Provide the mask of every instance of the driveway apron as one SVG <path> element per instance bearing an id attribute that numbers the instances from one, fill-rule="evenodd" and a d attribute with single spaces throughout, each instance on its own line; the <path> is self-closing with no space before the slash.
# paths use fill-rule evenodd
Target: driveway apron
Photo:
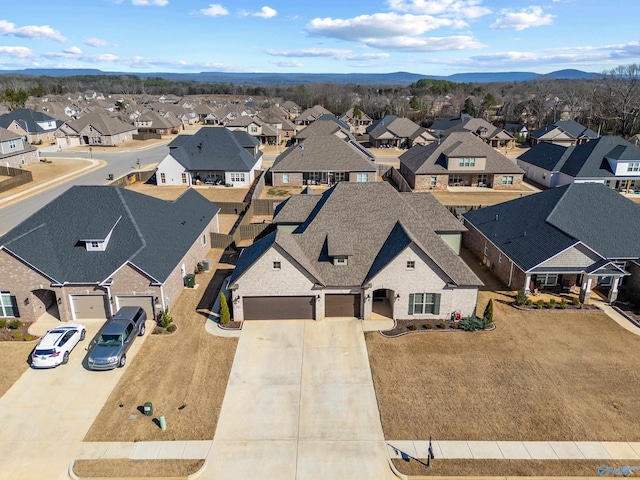
<path id="1" fill-rule="evenodd" d="M 0 480 L 31 479 L 68 479 L 67 468 L 80 450 L 83 438 L 126 368 L 102 372 L 88 371 L 85 367 L 86 348 L 105 321 L 84 321 L 87 328 L 86 339 L 78 344 L 71 354 L 68 364 L 45 370 L 27 370 L 0 399 Z M 143 337 L 137 339 L 127 354 L 128 360 L 132 361 L 143 342 Z"/>
<path id="2" fill-rule="evenodd" d="M 361 322 L 353 318 L 320 321 L 248 321 L 244 323 L 207 466 L 201 479 L 323 479 L 327 478 L 378 479 L 395 478 L 389 468 Z"/>

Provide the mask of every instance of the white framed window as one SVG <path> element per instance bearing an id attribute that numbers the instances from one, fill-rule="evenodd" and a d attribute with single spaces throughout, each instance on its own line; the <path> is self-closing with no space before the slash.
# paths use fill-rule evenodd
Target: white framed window
<path id="1" fill-rule="evenodd" d="M 434 187 L 437 186 L 437 176 L 431 176 L 430 179 L 430 186 Z"/>
<path id="2" fill-rule="evenodd" d="M 238 182 L 240 183 L 245 181 L 245 173 L 231 173 L 230 176 L 231 182 L 236 183 L 234 182 Z"/>
<path id="3" fill-rule="evenodd" d="M 463 179 L 462 175 L 456 174 L 451 174 L 453 175 L 449 175 L 449 184 L 459 184 L 463 183 Z"/>
<path id="4" fill-rule="evenodd" d="M 187 184 L 187 175 L 186 173 L 182 173 L 181 175 L 181 179 L 183 184 Z"/>
<path id="5" fill-rule="evenodd" d="M 334 179 L 336 183 L 338 182 L 345 181 L 346 179 L 346 172 L 336 172 L 334 175 Z"/>
<path id="6" fill-rule="evenodd" d="M 543 286 L 556 286 L 558 283 L 558 275 L 556 274 L 544 274 L 542 275 L 537 275 L 536 278 L 536 283 Z"/>
<path id="7" fill-rule="evenodd" d="M 164 184 L 166 183 L 166 175 L 165 173 L 161 173 L 160 176 L 161 183 Z"/>
<path id="8" fill-rule="evenodd" d="M 15 139 L 11 139 L 10 141 L 9 139 L 9 148 L 11 149 L 15 149 L 17 146 Z"/>
<path id="9" fill-rule="evenodd" d="M 348 260 L 346 256 L 335 256 L 334 259 L 334 265 L 339 265 L 343 266 L 348 264 Z"/>
<path id="10" fill-rule="evenodd" d="M 514 181 L 514 177 L 512 176 L 502 176 L 502 184 L 505 185 L 513 185 Z"/>
<path id="11" fill-rule="evenodd" d="M 409 304 L 408 313 L 409 315 L 422 314 L 440 314 L 440 306 L 441 294 L 433 293 L 413 293 L 409 295 Z"/>
<path id="12" fill-rule="evenodd" d="M 462 167 L 474 167 L 475 165 L 475 158 L 464 157 L 459 159 L 459 166 Z"/>
<path id="13" fill-rule="evenodd" d="M 279 261 L 274 261 L 273 264 L 273 270 L 281 270 L 281 262 Z"/>
<path id="14" fill-rule="evenodd" d="M 368 182 L 368 174 L 364 173 L 358 173 L 357 176 L 357 182 Z"/>
<path id="15" fill-rule="evenodd" d="M 410 270 L 414 270 L 415 268 L 415 261 L 411 260 L 406 262 L 406 269 Z"/>
<path id="16" fill-rule="evenodd" d="M 286 184 L 289 183 L 289 174 L 283 174 L 282 181 L 282 182 Z"/>
<path id="17" fill-rule="evenodd" d="M 250 127 L 251 133 L 257 133 L 258 131 L 258 127 L 254 126 L 252 126 Z"/>
<path id="18" fill-rule="evenodd" d="M 91 139 L 91 143 L 94 144 L 102 144 L 101 137 L 92 137 Z"/>
<path id="19" fill-rule="evenodd" d="M 640 170 L 640 162 L 630 162 L 628 165 L 628 171 L 631 172 L 639 172 Z"/>
<path id="20" fill-rule="evenodd" d="M 16 317 L 18 312 L 13 298 L 9 292 L 0 292 L 0 317 Z"/>

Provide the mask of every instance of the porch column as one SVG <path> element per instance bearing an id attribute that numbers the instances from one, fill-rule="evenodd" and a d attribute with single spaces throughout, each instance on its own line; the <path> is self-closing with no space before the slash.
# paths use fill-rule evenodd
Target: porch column
<path id="1" fill-rule="evenodd" d="M 523 289 L 526 295 L 530 295 L 530 291 L 531 275 L 530 273 L 527 273 L 525 277 L 525 282 L 524 287 Z"/>
<path id="2" fill-rule="evenodd" d="M 579 299 L 581 303 L 588 304 L 590 296 L 592 281 L 592 276 L 584 274 L 582 279 L 580 292 L 579 295 Z"/>
<path id="3" fill-rule="evenodd" d="M 620 277 L 618 276 L 614 276 L 612 282 L 608 297 L 608 302 L 611 303 L 615 302 L 617 298 L 618 294 L 618 287 L 620 279 Z"/>

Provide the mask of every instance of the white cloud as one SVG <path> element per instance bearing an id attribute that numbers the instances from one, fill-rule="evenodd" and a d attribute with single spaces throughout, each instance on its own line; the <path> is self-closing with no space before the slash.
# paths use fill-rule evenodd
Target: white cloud
<path id="1" fill-rule="evenodd" d="M 199 10 L 202 15 L 214 17 L 217 16 L 228 15 L 229 11 L 220 4 L 210 4 L 208 8 L 203 9 Z"/>
<path id="2" fill-rule="evenodd" d="M 19 58 L 30 58 L 34 56 L 32 52 L 29 48 L 25 47 L 15 46 L 0 46 L 0 56 L 7 56 Z"/>
<path id="3" fill-rule="evenodd" d="M 316 48 L 309 48 L 311 49 L 291 50 L 268 50 L 265 52 L 269 55 L 276 56 L 301 58 L 320 57 L 332 58 L 338 60 L 368 60 L 386 58 L 390 55 L 386 53 L 381 53 L 363 54 L 355 53 L 350 50 L 340 49 Z"/>
<path id="4" fill-rule="evenodd" d="M 491 13 L 490 9 L 481 5 L 483 0 L 387 0 L 387 4 L 391 10 L 418 14 L 433 15 L 440 15 L 448 17 L 474 19 Z"/>
<path id="5" fill-rule="evenodd" d="M 75 46 L 71 46 L 73 47 L 68 48 L 62 51 L 65 53 L 73 55 L 81 55 L 82 53 L 81 49 Z"/>
<path id="6" fill-rule="evenodd" d="M 367 44 L 373 47 L 383 48 L 389 50 L 403 51 L 424 52 L 447 51 L 457 50 L 476 49 L 486 47 L 482 43 L 470 36 L 451 36 L 447 37 L 397 37 L 390 39 L 368 39 Z"/>
<path id="7" fill-rule="evenodd" d="M 67 40 L 59 31 L 52 29 L 49 25 L 37 26 L 30 26 L 16 27 L 14 23 L 4 20 L 0 20 L 0 35 L 12 35 L 17 37 L 35 39 L 45 39 L 63 42 Z"/>
<path id="8" fill-rule="evenodd" d="M 132 5 L 137 6 L 165 6 L 170 2 L 167 0 L 132 0 Z"/>
<path id="9" fill-rule="evenodd" d="M 87 38 L 84 42 L 86 45 L 94 47 L 103 47 L 108 45 L 107 41 L 97 38 Z"/>
<path id="10" fill-rule="evenodd" d="M 315 18 L 306 27 L 308 32 L 313 35 L 335 38 L 352 41 L 360 41 L 371 38 L 387 38 L 399 36 L 410 36 L 419 35 L 431 30 L 446 26 L 454 25 L 453 20 L 425 15 L 415 15 L 407 14 L 401 15 L 394 13 L 378 13 L 371 15 L 363 15 L 348 19 Z"/>
<path id="11" fill-rule="evenodd" d="M 502 17 L 497 20 L 489 27 L 495 29 L 509 29 L 522 30 L 533 27 L 548 25 L 552 25 L 554 16 L 550 14 L 545 14 L 540 6 L 533 6 L 517 11 L 506 9 L 501 10 Z"/>
<path id="12" fill-rule="evenodd" d="M 282 67 L 286 67 L 290 68 L 293 67 L 298 68 L 303 67 L 303 63 L 300 62 L 296 60 L 281 60 L 283 61 L 279 61 L 269 62 L 277 66 Z"/>
<path id="13" fill-rule="evenodd" d="M 87 55 L 80 58 L 82 60 L 96 63 L 100 62 L 104 62 L 111 63 L 121 60 L 121 58 L 115 55 L 109 54 L 101 54 L 97 55 Z"/>
<path id="14" fill-rule="evenodd" d="M 253 16 L 262 18 L 266 19 L 275 17 L 277 15 L 277 11 L 272 8 L 267 6 L 263 6 L 260 11 L 254 12 L 246 11 L 244 10 L 240 11 L 240 15 L 245 16 Z"/>

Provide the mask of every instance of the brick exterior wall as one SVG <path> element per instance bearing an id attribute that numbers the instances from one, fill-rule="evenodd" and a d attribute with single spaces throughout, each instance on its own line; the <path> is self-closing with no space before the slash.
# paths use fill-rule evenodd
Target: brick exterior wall
<path id="1" fill-rule="evenodd" d="M 26 152 L 20 152 L 14 155 L 4 157 L 0 159 L 0 163 L 4 166 L 8 166 L 14 168 L 20 168 L 27 165 L 38 163 L 40 160 L 37 150 L 34 150 Z"/>
<path id="2" fill-rule="evenodd" d="M 415 182 L 414 190 L 447 190 L 449 177 L 448 175 L 417 175 L 416 174 L 414 182 Z M 434 186 L 431 185 L 431 177 L 436 176 L 436 185 Z"/>
<path id="3" fill-rule="evenodd" d="M 377 172 L 350 172 L 348 177 L 349 181 L 353 183 L 357 182 L 357 179 L 358 173 L 367 173 L 367 182 L 376 182 L 378 177 Z"/>
<path id="4" fill-rule="evenodd" d="M 288 173 L 289 177 L 289 182 L 284 184 L 283 179 L 283 175 L 287 172 L 273 172 L 272 179 L 273 186 L 277 186 L 290 185 L 299 186 L 303 185 L 303 173 L 299 172 L 295 173 Z"/>
<path id="5" fill-rule="evenodd" d="M 502 180 L 503 174 L 494 174 L 492 182 L 492 188 L 495 190 L 522 190 L 523 174 L 519 174 L 509 175 L 514 177 L 513 184 L 511 185 L 503 185 Z"/>
<path id="6" fill-rule="evenodd" d="M 523 289 L 526 276 L 524 272 L 496 247 L 489 241 L 475 227 L 465 220 L 464 223 L 468 230 L 462 233 L 463 245 L 468 249 L 502 281 L 506 285 L 514 290 Z M 485 249 L 486 244 L 486 254 L 484 253 Z"/>

